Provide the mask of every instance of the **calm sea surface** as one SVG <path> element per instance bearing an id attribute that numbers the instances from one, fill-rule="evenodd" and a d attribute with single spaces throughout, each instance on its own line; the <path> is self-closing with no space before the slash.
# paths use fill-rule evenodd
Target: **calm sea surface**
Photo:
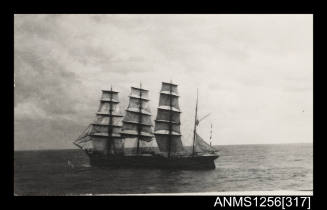
<path id="1" fill-rule="evenodd" d="M 313 149 L 312 144 L 284 144 L 282 145 L 247 145 L 217 146 L 221 155 L 216 161 L 216 170 L 201 171 L 142 169 L 103 169 L 90 167 L 87 156 L 80 150 L 23 151 L 16 151 L 14 155 L 14 191 L 16 195 L 76 195 L 80 194 L 141 193 L 172 193 L 205 192 L 244 191 L 293 190 L 313 190 Z M 69 160 L 75 167 L 68 165 Z"/>

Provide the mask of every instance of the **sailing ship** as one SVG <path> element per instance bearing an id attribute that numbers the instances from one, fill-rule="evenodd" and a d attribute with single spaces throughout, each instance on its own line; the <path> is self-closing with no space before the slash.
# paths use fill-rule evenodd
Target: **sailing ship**
<path id="1" fill-rule="evenodd" d="M 158 168 L 181 169 L 214 169 L 215 165 L 214 160 L 219 157 L 216 150 L 202 139 L 197 132 L 197 127 L 200 121 L 197 116 L 198 108 L 198 94 L 197 94 L 193 135 L 192 151 L 187 150 L 182 141 L 181 127 L 180 117 L 181 113 L 179 105 L 177 85 L 170 82 L 162 82 L 159 101 L 156 118 L 154 122 L 154 130 L 151 115 L 149 95 L 149 90 L 143 89 L 141 83 L 139 87 L 131 87 L 131 92 L 129 96 L 129 103 L 124 115 L 120 112 L 118 92 L 111 90 L 103 90 L 98 111 L 94 122 L 90 124 L 87 128 L 73 143 L 88 154 L 92 166 L 119 168 Z M 158 147 L 152 147 L 154 138 Z"/>

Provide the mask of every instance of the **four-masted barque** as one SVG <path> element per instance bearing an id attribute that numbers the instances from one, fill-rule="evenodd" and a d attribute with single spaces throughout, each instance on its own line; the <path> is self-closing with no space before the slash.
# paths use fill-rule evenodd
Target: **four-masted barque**
<path id="1" fill-rule="evenodd" d="M 96 114 L 96 118 L 78 138 L 74 144 L 87 153 L 90 159 L 90 164 L 94 166 L 120 168 L 158 168 L 181 169 L 214 169 L 215 165 L 214 160 L 219 157 L 216 150 L 204 141 L 198 134 L 196 130 L 199 123 L 197 114 L 198 104 L 198 96 L 196 102 L 195 116 L 192 151 L 188 150 L 183 146 L 180 125 L 181 125 L 180 118 L 179 97 L 177 89 L 177 85 L 172 83 L 162 82 L 160 94 L 159 104 L 153 130 L 153 124 L 151 120 L 151 112 L 149 104 L 149 91 L 141 87 L 131 87 L 131 92 L 129 96 L 129 103 L 124 115 L 120 112 L 118 92 L 111 90 L 103 90 L 98 111 Z M 158 147 L 151 147 L 155 138 Z"/>

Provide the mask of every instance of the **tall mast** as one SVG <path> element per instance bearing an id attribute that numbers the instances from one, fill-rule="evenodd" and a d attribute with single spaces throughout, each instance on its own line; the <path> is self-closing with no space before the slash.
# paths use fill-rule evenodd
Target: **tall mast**
<path id="1" fill-rule="evenodd" d="M 195 149 L 195 145 L 196 131 L 197 121 L 197 117 L 198 101 L 198 88 L 197 90 L 197 94 L 196 103 L 195 114 L 194 129 L 193 143 L 192 154 L 194 157 Z"/>
<path id="2" fill-rule="evenodd" d="M 136 153 L 139 154 L 139 144 L 142 127 L 142 123 L 141 125 L 142 121 L 142 91 L 139 91 L 139 116 L 138 123 L 139 121 L 137 132 L 138 132 L 137 141 L 137 149 Z M 140 81 L 140 90 L 142 89 L 142 85 Z"/>
<path id="3" fill-rule="evenodd" d="M 169 89 L 170 96 L 169 99 L 170 110 L 169 115 L 169 131 L 168 146 L 168 159 L 170 156 L 171 149 L 172 133 L 172 95 L 171 97 L 172 91 L 172 81 L 169 83 L 171 83 Z"/>
<path id="4" fill-rule="evenodd" d="M 110 101 L 109 106 L 109 117 L 108 132 L 108 139 L 107 154 L 110 154 L 112 143 L 112 123 L 113 125 L 112 118 L 112 113 L 113 109 L 112 104 Z M 111 85 L 110 92 L 110 100 L 111 102 L 112 100 L 112 87 Z"/>

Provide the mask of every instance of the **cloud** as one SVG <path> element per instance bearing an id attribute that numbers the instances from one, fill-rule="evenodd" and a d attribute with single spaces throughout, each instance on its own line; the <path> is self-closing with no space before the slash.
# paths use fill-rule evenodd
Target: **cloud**
<path id="1" fill-rule="evenodd" d="M 74 109 L 75 99 L 70 97 L 69 93 L 66 91 L 70 88 L 70 84 L 76 82 L 76 78 L 73 72 L 67 71 L 65 66 L 60 63 L 46 57 L 40 57 L 34 52 L 29 52 L 17 49 L 15 51 L 15 68 L 17 69 L 15 72 L 15 104 L 16 106 L 21 103 L 29 102 L 33 101 L 37 103 L 39 107 L 50 114 L 58 115 L 62 115 L 74 113 Z"/>
<path id="2" fill-rule="evenodd" d="M 215 136 L 219 137 L 216 143 L 235 143 L 258 142 L 269 134 L 274 142 L 283 142 L 286 138 L 312 141 L 312 59 L 312 16 L 308 15 L 82 15 L 75 15 L 15 15 L 14 38 L 15 118 L 15 148 L 21 149 L 34 148 L 39 142 L 42 148 L 51 148 L 70 147 L 73 139 L 94 117 L 102 89 L 108 89 L 112 86 L 119 91 L 122 109 L 127 106 L 130 86 L 138 86 L 141 81 L 144 88 L 150 89 L 151 109 L 155 118 L 161 82 L 171 80 L 179 84 L 181 114 L 183 135 L 186 139 L 193 120 L 196 87 L 200 89 L 200 115 L 212 112 L 211 116 L 202 125 L 202 134 L 207 136 L 210 122 L 215 124 Z M 261 143 L 269 143 L 271 139 Z M 297 124 L 298 120 L 304 124 Z M 301 110 L 306 110 L 304 115 Z"/>

